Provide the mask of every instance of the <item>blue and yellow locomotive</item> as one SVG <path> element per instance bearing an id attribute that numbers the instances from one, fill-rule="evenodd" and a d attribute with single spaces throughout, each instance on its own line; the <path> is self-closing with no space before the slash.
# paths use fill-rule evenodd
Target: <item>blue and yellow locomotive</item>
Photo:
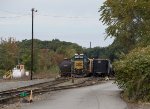
<path id="1" fill-rule="evenodd" d="M 91 69 L 90 66 L 91 68 L 90 64 L 91 62 L 86 55 L 82 54 L 75 54 L 73 58 L 71 59 L 72 65 L 72 69 L 71 70 L 73 75 L 88 76 L 92 71 L 89 70 Z"/>

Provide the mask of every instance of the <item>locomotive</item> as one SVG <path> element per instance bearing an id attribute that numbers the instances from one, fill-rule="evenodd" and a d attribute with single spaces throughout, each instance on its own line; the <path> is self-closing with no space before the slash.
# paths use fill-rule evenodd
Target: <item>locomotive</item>
<path id="1" fill-rule="evenodd" d="M 91 66 L 90 66 L 92 62 L 93 61 L 89 60 L 87 56 L 83 54 L 75 54 L 73 58 L 71 59 L 72 63 L 72 68 L 71 66 L 72 69 L 71 70 L 73 75 L 87 76 L 91 74 L 92 72 Z"/>

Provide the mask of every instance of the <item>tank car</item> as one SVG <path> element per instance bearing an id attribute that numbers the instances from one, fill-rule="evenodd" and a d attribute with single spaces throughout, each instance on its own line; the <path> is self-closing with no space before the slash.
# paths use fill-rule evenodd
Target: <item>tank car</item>
<path id="1" fill-rule="evenodd" d="M 71 76 L 71 60 L 70 60 L 66 58 L 61 62 L 61 64 L 59 66 L 60 71 L 60 75 L 63 77 L 64 75 L 64 77 Z"/>

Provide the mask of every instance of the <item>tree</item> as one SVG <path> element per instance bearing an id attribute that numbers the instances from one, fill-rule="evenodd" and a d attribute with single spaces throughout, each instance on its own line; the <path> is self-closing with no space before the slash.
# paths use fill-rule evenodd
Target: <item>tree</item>
<path id="1" fill-rule="evenodd" d="M 114 37 L 119 41 L 120 41 L 123 46 L 129 50 L 133 49 L 135 46 L 140 45 L 144 46 L 150 43 L 150 20 L 150 15 L 147 13 L 150 13 L 150 1 L 148 0 L 106 0 L 101 8 L 100 7 L 101 16 L 100 20 L 102 20 L 104 24 L 105 24 L 109 27 L 106 30 L 108 36 L 113 37 Z"/>
<path id="2" fill-rule="evenodd" d="M 76 44 L 69 42 L 61 41 L 57 39 L 53 39 L 52 41 L 43 41 L 36 39 L 34 39 L 34 71 L 36 72 L 40 72 L 44 71 L 45 72 L 50 71 L 50 69 L 57 68 L 57 67 L 60 63 L 65 57 L 70 58 L 77 52 L 80 51 L 80 52 L 82 51 L 82 47 Z M 20 63 L 25 64 L 26 69 L 29 70 L 30 70 L 31 60 L 31 40 L 23 40 L 22 42 L 18 42 L 18 46 L 20 47 Z"/>
<path id="3" fill-rule="evenodd" d="M 18 55 L 19 49 L 17 45 L 17 43 L 15 39 L 10 37 L 11 38 L 6 39 L 2 39 L 1 37 L 0 46 L 0 69 L 5 70 L 9 70 L 13 68 L 16 64 L 18 61 Z"/>
<path id="4" fill-rule="evenodd" d="M 108 36 L 111 37 L 115 37 L 116 42 L 111 45 L 112 48 L 118 48 L 117 51 L 121 50 L 121 52 L 124 52 L 120 56 L 120 60 L 117 61 L 113 63 L 116 79 L 116 83 L 118 83 L 118 86 L 122 88 L 124 91 L 124 95 L 128 97 L 129 99 L 134 100 L 139 100 L 150 101 L 150 84 L 149 86 L 150 71 L 149 67 L 150 63 L 150 56 L 149 58 L 150 50 L 150 46 L 148 46 L 150 43 L 150 15 L 147 13 L 150 13 L 150 1 L 148 0 L 106 0 L 103 5 L 100 9 L 101 14 L 101 18 L 100 18 L 108 27 L 106 30 Z"/>
<path id="5" fill-rule="evenodd" d="M 41 70 L 41 69 L 45 71 L 46 71 L 50 68 L 51 64 L 51 59 L 50 54 L 48 49 L 41 49 L 39 55 L 39 70 Z"/>

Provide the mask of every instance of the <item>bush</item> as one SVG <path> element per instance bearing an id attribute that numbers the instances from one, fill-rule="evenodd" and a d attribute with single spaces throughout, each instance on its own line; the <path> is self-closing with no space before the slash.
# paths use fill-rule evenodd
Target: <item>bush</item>
<path id="1" fill-rule="evenodd" d="M 123 89 L 125 94 L 131 100 L 135 100 L 140 101 L 138 100 L 146 101 L 150 101 L 150 46 L 143 48 L 137 48 L 133 50 L 128 54 L 127 55 L 122 57 L 119 61 L 114 62 L 114 64 L 113 64 L 116 75 L 116 81 L 119 87 Z"/>

